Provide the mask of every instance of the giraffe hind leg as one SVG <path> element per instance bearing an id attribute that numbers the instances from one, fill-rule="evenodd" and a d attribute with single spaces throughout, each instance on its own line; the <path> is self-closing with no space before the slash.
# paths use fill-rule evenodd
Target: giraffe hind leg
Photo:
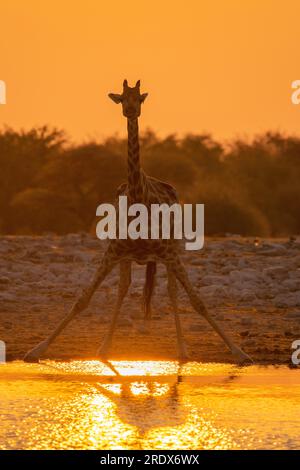
<path id="1" fill-rule="evenodd" d="M 186 291 L 189 297 L 191 303 L 195 310 L 203 316 L 210 324 L 214 330 L 218 333 L 239 363 L 253 363 L 252 359 L 240 348 L 232 342 L 232 341 L 224 331 L 222 327 L 214 320 L 207 310 L 205 306 L 202 301 L 197 294 L 189 279 L 186 271 L 182 263 L 178 257 L 177 260 L 173 263 L 171 268 L 179 281 L 182 285 Z"/>
<path id="2" fill-rule="evenodd" d="M 151 300 L 154 292 L 155 284 L 156 267 L 156 263 L 155 261 L 151 261 L 147 263 L 146 270 L 146 278 L 145 282 L 143 295 L 144 311 L 144 315 L 145 319 L 151 319 Z"/>
<path id="3" fill-rule="evenodd" d="M 149 334 L 149 329 L 151 318 L 152 311 L 151 306 L 151 301 L 154 291 L 155 285 L 156 265 L 156 261 L 151 261 L 147 263 L 146 270 L 146 276 L 143 293 L 143 301 L 144 319 L 143 323 L 139 329 L 142 334 Z"/>
<path id="4" fill-rule="evenodd" d="M 176 277 L 173 271 L 167 267 L 168 279 L 168 289 L 169 295 L 174 312 L 175 318 L 175 324 L 176 328 L 177 340 L 178 356 L 181 361 L 187 361 L 188 357 L 182 331 L 179 313 L 178 311 L 177 292 L 177 282 Z"/>

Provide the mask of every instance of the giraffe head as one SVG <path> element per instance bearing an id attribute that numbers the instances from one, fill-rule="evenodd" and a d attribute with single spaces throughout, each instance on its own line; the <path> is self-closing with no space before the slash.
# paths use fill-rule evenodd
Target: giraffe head
<path id="1" fill-rule="evenodd" d="M 134 87 L 129 87 L 127 81 L 128 80 L 124 80 L 123 85 L 123 91 L 122 95 L 118 94 L 111 93 L 108 95 L 116 104 L 122 103 L 123 115 L 129 119 L 134 119 L 140 116 L 141 110 L 141 105 L 145 100 L 148 94 L 147 93 L 141 94 L 140 91 L 140 81 L 139 79 Z"/>

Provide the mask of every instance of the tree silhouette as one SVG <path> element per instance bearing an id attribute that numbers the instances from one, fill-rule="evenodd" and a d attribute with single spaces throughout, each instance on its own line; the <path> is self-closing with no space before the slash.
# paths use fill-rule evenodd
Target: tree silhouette
<path id="1" fill-rule="evenodd" d="M 142 164 L 148 174 L 174 184 L 178 190 L 181 202 L 205 203 L 205 234 L 238 233 L 245 235 L 290 235 L 300 233 L 300 138 L 269 132 L 250 140 L 244 139 L 235 140 L 225 147 L 208 135 L 188 135 L 179 140 L 174 134 L 160 140 L 150 129 L 141 136 Z M 24 233 L 39 234 L 51 231 L 60 234 L 79 231 L 91 231 L 95 225 L 96 207 L 103 202 L 113 202 L 117 187 L 126 180 L 126 140 L 115 136 L 100 142 L 90 142 L 79 145 L 70 144 L 67 140 L 64 131 L 44 127 L 19 132 L 5 127 L 0 133 L 0 232 L 4 234 Z"/>

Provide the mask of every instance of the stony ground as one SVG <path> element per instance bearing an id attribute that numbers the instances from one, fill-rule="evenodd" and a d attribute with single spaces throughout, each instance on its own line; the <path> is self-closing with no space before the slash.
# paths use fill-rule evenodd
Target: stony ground
<path id="1" fill-rule="evenodd" d="M 300 240 L 256 240 L 236 237 L 221 238 L 206 239 L 205 248 L 198 252 L 183 252 L 183 258 L 191 280 L 214 316 L 238 344 L 259 363 L 290 363 L 292 341 L 300 338 Z M 67 312 L 83 287 L 87 285 L 96 268 L 104 243 L 88 235 L 73 234 L 63 237 L 50 236 L 38 237 L 0 237 L 0 339 L 6 341 L 8 359 L 22 358 L 26 351 L 44 338 Z M 153 317 L 150 334 L 143 334 L 141 300 L 145 268 L 135 265 L 132 286 L 123 307 L 110 358 L 139 359 L 176 358 L 176 344 L 174 320 L 167 296 L 165 271 L 163 267 L 159 268 L 155 295 L 153 303 Z M 119 270 L 114 270 L 94 296 L 88 308 L 75 319 L 47 352 L 47 357 L 60 359 L 93 357 L 107 329 L 115 301 Z M 180 289 L 180 312 L 189 353 L 191 360 L 223 362 L 233 361 L 231 355 L 207 323 L 192 310 L 184 292 Z"/>

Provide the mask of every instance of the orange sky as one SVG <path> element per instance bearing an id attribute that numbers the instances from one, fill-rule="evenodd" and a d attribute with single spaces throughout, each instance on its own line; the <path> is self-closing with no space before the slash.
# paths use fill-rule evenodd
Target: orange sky
<path id="1" fill-rule="evenodd" d="M 141 78 L 142 91 L 150 92 L 142 112 L 141 128 L 151 127 L 160 134 L 210 131 L 216 138 L 228 138 L 239 135 L 248 135 L 268 129 L 280 129 L 297 133 L 300 120 L 300 107 L 291 104 L 291 82 L 300 78 L 299 46 L 300 42 L 300 4 L 298 0 L 91 0 L 0 0 L 0 46 L 1 58 L 0 79 L 5 81 L 7 86 L 7 105 L 0 106 L 0 122 L 19 128 L 48 123 L 65 129 L 73 139 L 78 140 L 124 132 L 126 124 L 120 109 L 107 98 L 107 92 L 120 92 L 123 78 L 128 78 L 130 84 Z"/>

